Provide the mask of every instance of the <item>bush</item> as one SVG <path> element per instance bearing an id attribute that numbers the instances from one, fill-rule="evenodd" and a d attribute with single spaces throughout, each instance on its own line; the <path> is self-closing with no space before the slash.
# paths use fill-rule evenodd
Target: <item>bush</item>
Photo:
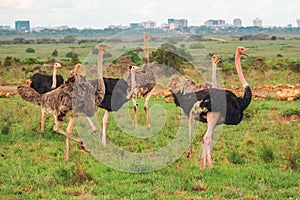
<path id="1" fill-rule="evenodd" d="M 52 55 L 53 57 L 57 57 L 58 55 L 58 51 L 55 49 L 52 53 Z"/>
<path id="2" fill-rule="evenodd" d="M 4 66 L 7 67 L 11 66 L 12 62 L 12 57 L 8 56 L 6 56 L 4 60 Z"/>
<path id="3" fill-rule="evenodd" d="M 35 53 L 35 50 L 34 49 L 29 47 L 29 48 L 26 49 L 26 53 Z"/>
<path id="4" fill-rule="evenodd" d="M 72 57 L 75 53 L 73 51 L 69 51 L 71 52 L 66 53 L 65 57 L 69 58 L 73 58 Z"/>

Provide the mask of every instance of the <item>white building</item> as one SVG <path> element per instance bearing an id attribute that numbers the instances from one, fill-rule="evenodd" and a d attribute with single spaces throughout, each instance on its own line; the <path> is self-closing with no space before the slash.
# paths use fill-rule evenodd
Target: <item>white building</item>
<path id="1" fill-rule="evenodd" d="M 233 21 L 233 26 L 237 27 L 241 27 L 242 26 L 242 22 L 241 19 L 237 18 L 236 17 Z"/>
<path id="2" fill-rule="evenodd" d="M 262 27 L 262 20 L 258 18 L 254 19 L 252 22 L 253 26 Z"/>

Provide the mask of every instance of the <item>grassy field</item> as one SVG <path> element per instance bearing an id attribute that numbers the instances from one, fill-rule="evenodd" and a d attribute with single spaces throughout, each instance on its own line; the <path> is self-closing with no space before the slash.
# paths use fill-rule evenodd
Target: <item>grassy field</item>
<path id="1" fill-rule="evenodd" d="M 202 171 L 200 167 L 199 156 L 206 127 L 206 124 L 199 124 L 193 143 L 195 152 L 192 159 L 186 158 L 187 144 L 183 154 L 175 162 L 157 171 L 146 173 L 134 173 L 122 172 L 104 164 L 92 155 L 81 151 L 75 142 L 71 142 L 70 162 L 64 162 L 64 153 L 65 137 L 52 131 L 53 121 L 50 115 L 47 120 L 45 133 L 40 133 L 40 109 L 22 100 L 18 97 L 0 99 L 0 124 L 1 129 L 0 139 L 1 151 L 0 166 L 1 170 L 0 183 L 0 199 L 80 199 L 84 198 L 89 199 L 299 199 L 300 193 L 300 155 L 299 146 L 300 142 L 299 101 L 287 102 L 272 100 L 254 100 L 246 111 L 244 120 L 237 126 L 224 126 L 218 129 L 219 138 L 213 148 L 214 168 Z M 157 105 L 166 112 L 168 117 L 163 127 L 155 136 L 143 139 L 130 136 L 119 128 L 111 114 L 108 129 L 108 139 L 113 143 L 129 151 L 138 153 L 149 152 L 167 145 L 172 139 L 178 128 L 177 124 L 179 119 L 184 118 L 179 107 L 177 109 L 173 103 L 165 103 L 162 98 L 151 102 L 151 107 Z M 97 114 L 98 121 L 100 125 L 103 111 L 99 110 Z M 185 141 L 188 137 L 188 133 L 185 129 Z M 298 118 L 289 118 L 297 114 Z M 143 118 L 138 122 L 143 125 Z M 143 117 L 143 114 L 141 107 L 139 111 Z M 132 106 L 130 102 L 128 106 L 131 110 Z M 152 118 L 154 125 L 156 118 Z"/>
<path id="2" fill-rule="evenodd" d="M 199 157 L 207 124 L 195 123 L 193 144 L 194 154 L 191 159 L 186 158 L 188 147 L 188 137 L 187 120 L 181 110 L 172 103 L 165 103 L 164 99 L 156 97 L 150 101 L 150 114 L 153 128 L 151 132 L 145 131 L 145 118 L 142 106 L 139 106 L 139 132 L 130 131 L 133 127 L 126 125 L 132 121 L 133 110 L 131 101 L 124 108 L 128 108 L 129 117 L 122 118 L 122 110 L 115 115 L 110 115 L 107 134 L 109 141 L 122 149 L 119 157 L 123 158 L 123 152 L 127 151 L 136 154 L 155 152 L 171 144 L 180 135 L 181 139 L 171 151 L 165 153 L 162 159 L 139 160 L 135 163 L 122 161 L 117 158 L 106 159 L 107 150 L 100 146 L 100 131 L 93 135 L 96 142 L 91 154 L 81 150 L 76 142 L 71 141 L 70 162 L 64 162 L 65 140 L 63 136 L 52 131 L 54 123 L 52 115 L 47 117 L 44 134 L 40 130 L 41 109 L 24 101 L 17 96 L 6 98 L 0 98 L 0 199 L 244 199 L 248 200 L 259 199 L 300 199 L 300 100 L 288 102 L 273 99 L 253 100 L 245 112 L 243 121 L 237 126 L 222 126 L 217 129 L 212 154 L 215 166 L 211 169 L 201 170 Z M 220 79 L 224 85 L 241 86 L 234 69 L 234 64 L 226 65 L 233 57 L 236 46 L 244 46 L 249 48 L 249 58 L 242 60 L 245 76 L 251 87 L 282 84 L 300 85 L 299 73 L 287 67 L 290 62 L 299 62 L 300 48 L 300 41 L 291 36 L 284 36 L 286 40 L 240 41 L 238 37 L 218 36 L 228 42 L 214 41 L 202 41 L 204 49 L 188 49 L 194 41 L 186 40 L 185 35 L 177 40 L 176 47 L 185 46 L 194 57 L 195 69 L 187 69 L 185 72 L 198 82 L 201 80 L 199 63 L 210 53 L 219 54 L 224 62 L 223 66 L 219 67 Z M 71 44 L 30 44 L 0 45 L 0 59 L 2 63 L 6 55 L 23 59 L 35 57 L 44 62 L 52 58 L 51 53 L 57 48 L 58 54 L 55 60 L 64 62 L 66 53 L 74 50 L 79 56 L 80 61 L 84 61 L 97 44 L 93 43 Z M 20 84 L 33 75 L 32 66 L 0 67 L 0 84 Z M 143 47 L 142 37 L 137 39 L 124 37 L 121 43 L 107 42 L 112 58 L 108 58 L 108 63 L 130 48 Z M 158 47 L 168 39 L 162 37 L 149 42 L 150 50 Z M 89 129 L 85 131 L 77 127 L 73 133 L 82 137 L 91 138 Z M 101 128 L 102 110 L 98 110 L 95 119 Z M 168 163 L 157 168 L 150 168 L 155 162 Z M 69 67 L 58 72 L 68 78 Z M 41 66 L 40 70 L 51 73 L 51 67 Z M 36 53 L 25 53 L 28 47 L 34 48 Z M 255 62 L 256 58 L 266 58 L 264 63 Z M 143 99 L 139 99 L 139 105 L 143 105 Z M 67 124 L 65 121 L 61 127 L 66 128 Z M 211 60 L 205 60 L 209 65 Z M 125 172 L 130 170 L 136 173 Z"/>

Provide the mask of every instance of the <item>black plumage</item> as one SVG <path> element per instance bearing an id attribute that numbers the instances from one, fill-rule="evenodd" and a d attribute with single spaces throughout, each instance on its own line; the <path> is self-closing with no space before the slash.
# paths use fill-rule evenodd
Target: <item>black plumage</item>
<path id="1" fill-rule="evenodd" d="M 105 88 L 106 88 L 104 98 L 102 102 L 97 106 L 110 112 L 114 111 L 118 111 L 122 106 L 124 104 L 131 99 L 127 97 L 130 89 L 128 83 L 123 79 L 113 78 L 109 78 L 103 77 Z M 96 87 L 98 83 L 98 79 L 95 79 L 90 81 L 91 84 L 95 87 Z"/>
<path id="2" fill-rule="evenodd" d="M 41 94 L 47 93 L 48 92 L 55 88 L 51 88 L 53 81 L 52 82 L 53 77 L 52 75 L 48 75 L 36 73 L 32 78 L 32 83 L 31 81 L 30 87 L 34 89 L 36 91 Z M 62 76 L 60 75 L 56 75 L 56 77 L 57 83 L 56 88 L 58 87 L 64 83 L 64 80 Z"/>
<path id="3" fill-rule="evenodd" d="M 224 90 L 215 88 L 211 88 L 203 90 L 198 91 L 194 93 L 188 93 L 184 94 L 183 92 L 172 93 L 174 99 L 174 103 L 178 106 L 182 108 L 186 115 L 190 115 L 192 108 L 199 110 L 199 112 L 196 110 L 193 112 L 197 115 L 194 115 L 194 119 L 202 122 L 207 123 L 207 112 L 217 112 L 221 113 L 221 117 L 217 124 L 236 125 L 240 123 L 243 117 L 243 112 L 251 102 L 252 94 L 251 90 L 249 86 L 245 88 L 244 97 L 237 97 L 235 94 L 228 90 Z M 195 108 L 194 106 L 199 100 L 198 108 Z"/>

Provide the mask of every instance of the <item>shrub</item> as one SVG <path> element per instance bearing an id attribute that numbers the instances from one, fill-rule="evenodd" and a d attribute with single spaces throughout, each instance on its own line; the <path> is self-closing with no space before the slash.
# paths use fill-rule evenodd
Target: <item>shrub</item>
<path id="1" fill-rule="evenodd" d="M 52 53 L 51 55 L 54 57 L 57 57 L 58 55 L 58 51 L 55 49 Z"/>
<path id="2" fill-rule="evenodd" d="M 35 53 L 35 50 L 34 49 L 29 47 L 29 48 L 26 49 L 26 53 Z"/>
<path id="3" fill-rule="evenodd" d="M 72 54 L 76 54 L 72 51 L 71 51 L 67 53 L 66 53 L 65 57 L 70 58 L 74 55 Z"/>
<path id="4" fill-rule="evenodd" d="M 12 62 L 12 57 L 8 56 L 6 56 L 4 60 L 4 66 L 7 67 L 11 66 Z"/>

